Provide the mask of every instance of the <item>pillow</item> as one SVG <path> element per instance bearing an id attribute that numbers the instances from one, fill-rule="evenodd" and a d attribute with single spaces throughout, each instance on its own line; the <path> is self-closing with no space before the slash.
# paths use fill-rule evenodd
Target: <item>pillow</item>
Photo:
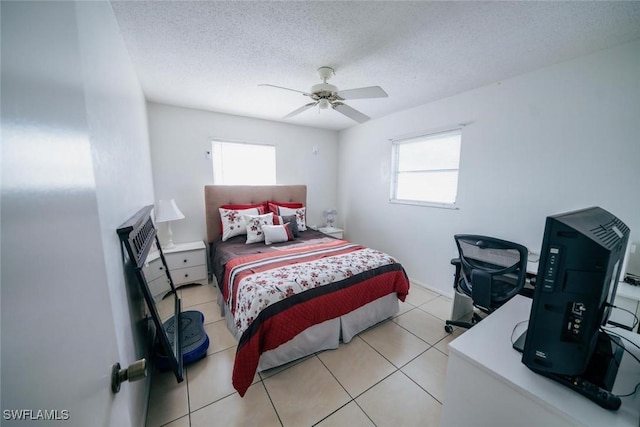
<path id="1" fill-rule="evenodd" d="M 267 201 L 259 204 L 233 204 L 221 205 L 220 208 L 230 210 L 244 210 L 254 208 L 258 208 L 258 214 L 263 214 L 267 212 Z M 223 234 L 224 230 L 223 224 L 221 220 L 220 225 L 220 233 Z"/>
<path id="2" fill-rule="evenodd" d="M 246 221 L 246 231 L 247 237 L 246 244 L 260 242 L 265 240 L 264 234 L 262 230 L 262 225 L 273 225 L 273 213 L 270 213 L 262 215 L 243 215 L 244 220 Z"/>
<path id="3" fill-rule="evenodd" d="M 260 211 L 259 208 L 253 208 L 240 210 L 232 209 L 219 208 L 222 226 L 222 240 L 225 241 L 234 236 L 246 234 L 246 223 L 242 215 L 259 215 Z"/>
<path id="4" fill-rule="evenodd" d="M 293 236 L 294 237 L 298 237 L 299 233 L 298 230 L 296 217 L 295 215 L 283 216 L 274 215 L 273 220 L 273 225 L 282 225 L 289 222 L 289 227 Z"/>
<path id="5" fill-rule="evenodd" d="M 291 215 L 295 215 L 297 224 L 298 231 L 306 231 L 306 208 L 304 207 L 298 208 L 296 209 L 278 206 L 278 215 L 285 216 Z"/>
<path id="6" fill-rule="evenodd" d="M 282 207 L 291 208 L 295 209 L 304 207 L 305 206 L 301 203 L 287 203 L 281 202 L 269 201 L 268 200 L 267 205 L 268 212 L 272 212 L 275 214 L 279 213 L 278 212 L 278 207 Z"/>
<path id="7" fill-rule="evenodd" d="M 284 242 L 295 239 L 290 228 L 290 223 L 286 223 L 282 225 L 263 225 L 262 230 L 264 234 L 265 244 L 268 245 L 276 243 Z"/>

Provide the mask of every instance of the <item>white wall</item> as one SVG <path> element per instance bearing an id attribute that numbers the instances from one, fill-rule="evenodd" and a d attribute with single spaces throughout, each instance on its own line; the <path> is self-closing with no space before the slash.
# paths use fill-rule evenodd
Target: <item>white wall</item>
<path id="1" fill-rule="evenodd" d="M 156 199 L 174 198 L 177 204 L 186 217 L 184 220 L 172 222 L 173 239 L 175 243 L 206 239 L 204 207 L 204 185 L 213 184 L 213 162 L 205 157 L 205 152 L 211 149 L 211 139 L 218 138 L 224 140 L 264 143 L 276 146 L 277 184 L 307 184 L 308 224 L 323 224 L 322 212 L 325 208 L 337 206 L 337 132 L 269 121 L 153 103 L 148 103 L 153 179 Z M 316 156 L 311 151 L 314 146 L 318 146 L 319 152 Z M 165 227 L 160 227 L 161 232 L 165 232 Z"/>
<path id="2" fill-rule="evenodd" d="M 110 390 L 111 365 L 118 361 L 124 366 L 143 356 L 137 333 L 140 310 L 128 300 L 116 227 L 153 199 L 145 101 L 108 2 L 2 2 L 2 200 L 1 207 L 2 289 L 2 409 L 69 410 L 69 425 L 144 426 L 149 382 L 125 384 L 116 396 Z"/>
<path id="3" fill-rule="evenodd" d="M 448 261 L 457 254 L 452 236 L 457 233 L 487 234 L 522 243 L 532 251 L 539 253 L 546 215 L 596 205 L 605 208 L 623 220 L 632 230 L 631 241 L 640 241 L 640 201 L 638 190 L 640 178 L 640 41 L 550 67 L 382 118 L 341 132 L 339 136 L 339 208 L 346 218 L 345 226 L 351 239 L 389 252 L 403 263 L 410 277 L 420 283 L 446 294 L 452 295 L 453 268 Z M 410 133 L 436 129 L 460 123 L 472 123 L 463 129 L 457 210 L 389 204 L 391 138 Z"/>

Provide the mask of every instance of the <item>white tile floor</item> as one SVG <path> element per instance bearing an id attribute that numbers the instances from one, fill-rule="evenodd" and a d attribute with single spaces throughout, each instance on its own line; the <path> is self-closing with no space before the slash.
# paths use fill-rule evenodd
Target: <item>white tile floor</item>
<path id="1" fill-rule="evenodd" d="M 153 373 L 147 426 L 314 426 L 439 426 L 448 356 L 447 343 L 464 331 L 459 329 L 449 336 L 444 331 L 444 321 L 451 312 L 451 301 L 416 285 L 412 285 L 410 293 L 397 316 L 359 334 L 349 344 L 341 344 L 338 349 L 321 352 L 290 364 L 258 374 L 245 396 L 241 399 L 230 383 L 235 351 L 235 341 L 228 331 L 217 307 L 214 287 L 207 285 L 180 290 L 184 310 L 199 310 L 205 314 L 205 328 L 211 342 L 207 357 L 185 367 L 185 380 L 178 384 L 172 373 Z"/>

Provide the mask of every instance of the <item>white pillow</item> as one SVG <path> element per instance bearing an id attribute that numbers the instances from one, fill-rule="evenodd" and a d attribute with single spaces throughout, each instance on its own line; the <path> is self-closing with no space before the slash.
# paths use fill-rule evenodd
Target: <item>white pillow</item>
<path id="1" fill-rule="evenodd" d="M 265 225 L 273 225 L 273 213 L 270 213 L 262 215 L 243 215 L 244 220 L 246 224 L 246 231 L 247 237 L 246 244 L 260 242 L 265 240 L 264 234 L 262 228 Z"/>
<path id="2" fill-rule="evenodd" d="M 278 206 L 278 211 L 279 215 L 283 216 L 290 215 L 295 215 L 298 228 L 299 231 L 304 231 L 307 229 L 306 224 L 306 207 L 298 208 L 289 208 Z"/>
<path id="3" fill-rule="evenodd" d="M 286 223 L 282 225 L 263 225 L 262 230 L 264 234 L 265 244 L 268 245 L 275 243 L 285 242 L 294 239 L 291 228 L 290 227 L 290 223 Z"/>
<path id="4" fill-rule="evenodd" d="M 256 215 L 260 213 L 259 208 L 254 208 L 238 210 L 219 208 L 223 231 L 222 236 L 222 241 L 225 241 L 234 236 L 246 234 L 246 224 L 243 215 Z"/>

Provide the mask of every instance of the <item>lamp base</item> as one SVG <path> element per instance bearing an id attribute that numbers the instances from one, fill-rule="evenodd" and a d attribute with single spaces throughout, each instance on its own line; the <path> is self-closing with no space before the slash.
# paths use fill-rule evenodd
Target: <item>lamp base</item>
<path id="1" fill-rule="evenodd" d="M 167 224 L 167 241 L 163 247 L 163 249 L 171 249 L 175 248 L 175 245 L 172 239 L 172 231 L 170 225 L 170 221 L 168 221 Z"/>

